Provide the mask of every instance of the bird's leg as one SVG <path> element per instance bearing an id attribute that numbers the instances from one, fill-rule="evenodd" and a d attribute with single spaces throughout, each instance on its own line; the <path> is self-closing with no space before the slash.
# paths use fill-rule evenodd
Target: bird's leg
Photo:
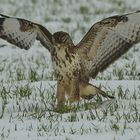
<path id="1" fill-rule="evenodd" d="M 69 97 L 70 95 L 69 100 L 70 105 L 75 101 L 79 101 L 80 99 L 79 86 L 79 74 L 77 73 L 76 75 L 75 73 L 71 80 L 70 87 L 70 94 Z"/>
<path id="2" fill-rule="evenodd" d="M 63 106 L 64 106 L 65 100 L 65 90 L 63 85 L 61 81 L 58 81 L 57 84 L 57 105 L 58 107 Z"/>
<path id="3" fill-rule="evenodd" d="M 56 110 L 54 111 L 61 113 L 67 112 L 71 109 L 65 105 L 65 88 L 64 84 L 60 81 L 58 81 L 57 86 L 57 107 L 53 109 Z"/>
<path id="4" fill-rule="evenodd" d="M 57 108 L 55 108 L 55 111 L 60 112 L 58 113 L 69 112 L 72 108 L 71 104 L 75 101 L 79 100 L 80 96 L 79 91 L 79 85 L 77 77 L 75 77 L 73 78 L 72 79 L 70 83 L 70 89 L 69 94 L 70 96 L 68 100 L 68 105 L 65 105 L 65 86 L 62 82 L 58 82 L 57 85 Z"/>
<path id="5" fill-rule="evenodd" d="M 94 98 L 92 97 L 98 94 L 102 95 L 104 97 L 113 99 L 114 97 L 110 95 L 109 95 L 100 89 L 96 87 L 91 84 L 83 82 L 79 84 L 81 85 L 79 86 L 80 88 L 80 96 L 85 99 L 89 99 Z"/>

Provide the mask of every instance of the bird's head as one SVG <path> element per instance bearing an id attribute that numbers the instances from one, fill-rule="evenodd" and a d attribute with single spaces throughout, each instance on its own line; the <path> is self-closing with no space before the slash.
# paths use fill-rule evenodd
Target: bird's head
<path id="1" fill-rule="evenodd" d="M 55 41 L 53 41 L 55 45 L 61 46 L 59 45 L 66 46 L 73 46 L 74 45 L 71 38 L 68 33 L 60 31 L 59 32 L 55 32 L 53 35 L 53 40 Z"/>

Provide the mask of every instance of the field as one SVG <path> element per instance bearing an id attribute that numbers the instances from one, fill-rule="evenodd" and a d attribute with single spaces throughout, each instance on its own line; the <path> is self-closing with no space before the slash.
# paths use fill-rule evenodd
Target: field
<path id="1" fill-rule="evenodd" d="M 81 100 L 80 107 L 71 111 L 63 113 L 54 112 L 54 108 L 56 100 L 55 96 L 56 90 L 56 82 L 49 53 L 46 49 L 42 47 L 40 43 L 36 41 L 35 43 L 28 51 L 20 49 L 15 46 L 8 43 L 0 38 L 0 140 L 78 140 L 89 140 L 93 139 L 98 140 L 140 140 L 140 65 L 140 44 L 138 44 L 114 63 L 105 71 L 97 76 L 96 79 L 91 79 L 91 83 L 101 87 L 101 89 L 116 97 L 114 100 L 110 100 L 100 97 L 96 97 L 88 101 Z M 140 4 L 139 0 L 129 0 L 125 1 L 121 0 L 41 0 L 0 0 L 0 13 L 1 13 L 13 16 L 25 18 L 44 25 L 49 31 L 53 33 L 60 30 L 68 32 L 74 41 L 76 45 L 92 25 L 96 22 L 104 18 L 112 15 L 125 13 L 139 10 Z M 87 105 L 95 103 L 95 108 Z M 99 104 L 101 100 L 103 104 Z"/>

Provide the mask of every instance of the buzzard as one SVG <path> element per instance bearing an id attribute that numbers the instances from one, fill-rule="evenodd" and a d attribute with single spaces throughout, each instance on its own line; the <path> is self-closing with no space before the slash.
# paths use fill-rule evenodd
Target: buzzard
<path id="1" fill-rule="evenodd" d="M 87 99 L 89 99 L 98 94 L 100 94 L 105 97 L 114 98 L 113 96 L 109 95 L 97 87 L 89 83 L 90 78 L 95 78 L 99 72 L 103 71 L 112 63 L 116 60 L 133 46 L 140 41 L 140 11 L 131 13 L 122 15 L 116 15 L 102 20 L 94 24 L 79 43 L 75 46 L 72 40 L 68 33 L 61 31 L 51 34 L 45 27 L 41 25 L 24 19 L 6 16 L 1 14 L 0 17 L 0 38 L 1 38 L 23 49 L 29 49 L 35 41 L 35 40 L 39 40 L 42 45 L 50 52 L 52 61 L 54 68 L 57 81 L 57 102 L 58 106 L 65 105 L 65 94 L 68 93 L 68 100 L 70 104 L 75 101 L 79 101 L 81 97 Z"/>

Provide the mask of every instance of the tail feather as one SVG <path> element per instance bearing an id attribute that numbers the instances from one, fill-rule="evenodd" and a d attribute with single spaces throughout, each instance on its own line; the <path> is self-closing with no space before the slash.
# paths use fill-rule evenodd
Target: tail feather
<path id="1" fill-rule="evenodd" d="M 108 94 L 100 89 L 96 87 L 95 87 L 97 90 L 98 94 L 99 94 L 106 98 L 114 99 L 115 97 L 111 95 Z"/>
<path id="2" fill-rule="evenodd" d="M 114 99 L 115 97 L 111 95 L 109 95 L 100 89 L 95 86 L 88 83 L 81 83 L 80 86 L 80 96 L 85 99 L 89 99 L 88 100 L 92 98 L 96 95 L 98 94 L 101 95 L 106 98 Z"/>
<path id="3" fill-rule="evenodd" d="M 9 16 L 2 14 L 0 14 L 0 16 L 6 18 L 11 18 Z"/>

